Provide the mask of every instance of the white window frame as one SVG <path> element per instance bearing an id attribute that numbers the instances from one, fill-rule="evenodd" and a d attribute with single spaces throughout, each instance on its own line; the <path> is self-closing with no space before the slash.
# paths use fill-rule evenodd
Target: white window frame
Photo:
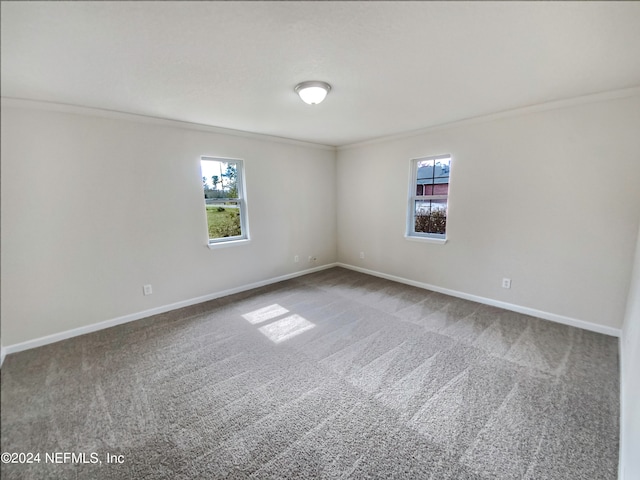
<path id="1" fill-rule="evenodd" d="M 237 165 L 236 172 L 237 177 L 236 184 L 238 198 L 217 198 L 209 204 L 219 204 L 224 205 L 225 202 L 230 202 L 237 203 L 240 214 L 240 226 L 242 234 L 237 236 L 214 238 L 209 238 L 209 228 L 206 210 L 207 204 L 204 200 L 205 220 L 207 235 L 207 243 L 209 248 L 216 248 L 226 246 L 230 246 L 248 242 L 250 240 L 249 233 L 247 207 L 246 197 L 245 190 L 246 192 L 244 169 L 244 160 L 242 159 L 202 155 L 200 161 L 215 161 L 229 163 L 234 163 Z"/>
<path id="2" fill-rule="evenodd" d="M 447 225 L 448 227 L 449 209 L 449 192 L 445 195 L 417 195 L 416 188 L 417 185 L 418 163 L 422 161 L 434 160 L 449 159 L 451 165 L 453 158 L 451 154 L 441 154 L 435 155 L 413 158 L 410 164 L 411 168 L 410 172 L 408 204 L 407 213 L 407 225 L 405 238 L 409 240 L 416 240 L 430 243 L 445 244 L 447 241 L 447 228 L 444 234 L 419 232 L 415 232 L 415 202 L 422 200 L 447 200 Z M 449 188 L 451 184 L 451 169 L 449 172 Z"/>

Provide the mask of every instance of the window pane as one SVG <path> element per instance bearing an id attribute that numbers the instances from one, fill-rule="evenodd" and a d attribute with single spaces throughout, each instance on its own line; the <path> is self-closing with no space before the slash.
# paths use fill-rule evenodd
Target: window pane
<path id="1" fill-rule="evenodd" d="M 243 160 L 238 160 L 203 156 L 200 161 L 203 192 L 209 242 L 209 246 L 226 241 L 232 241 L 244 239 L 248 239 L 248 231 L 246 211 L 246 205 L 243 188 Z"/>
<path id="2" fill-rule="evenodd" d="M 447 195 L 448 193 L 448 188 L 449 184 L 447 183 L 436 183 L 433 187 L 433 195 Z"/>
<path id="3" fill-rule="evenodd" d="M 434 178 L 439 179 L 447 179 L 446 183 L 448 183 L 449 174 L 450 168 L 450 157 L 445 159 L 441 159 L 435 160 L 434 173 Z M 437 181 L 434 183 L 445 183 L 443 182 Z"/>
<path id="4" fill-rule="evenodd" d="M 204 193 L 205 199 L 226 198 L 239 198 L 238 193 L 237 174 L 238 164 L 234 162 L 218 160 L 201 160 L 201 168 Z"/>
<path id="5" fill-rule="evenodd" d="M 412 160 L 412 174 L 416 181 L 412 186 L 416 194 L 412 199 L 409 208 L 414 210 L 408 218 L 407 235 L 418 234 L 422 236 L 432 236 L 444 239 L 446 233 L 447 213 L 451 155 L 438 155 L 438 156 L 426 157 Z"/>
<path id="6" fill-rule="evenodd" d="M 211 198 L 206 205 L 206 209 L 209 237 L 211 239 L 240 236 L 242 236 L 240 216 L 241 215 L 239 202 L 221 202 Z"/>
<path id="7" fill-rule="evenodd" d="M 445 234 L 446 230 L 447 206 L 447 199 L 438 200 L 415 201 L 415 232 L 422 233 L 426 233 Z"/>
<path id="8" fill-rule="evenodd" d="M 422 187 L 422 191 L 423 191 L 422 195 L 433 195 L 433 185 L 429 184 L 427 185 L 418 185 L 418 187 Z"/>
<path id="9" fill-rule="evenodd" d="M 427 200 L 428 201 L 420 200 L 416 200 L 415 203 L 415 212 L 416 216 L 419 215 L 425 215 L 430 214 L 431 210 L 431 201 Z"/>
<path id="10" fill-rule="evenodd" d="M 441 159 L 419 160 L 416 165 L 417 170 L 416 175 L 416 182 L 417 186 L 416 191 L 419 191 L 422 185 L 423 191 L 422 195 L 446 195 L 448 191 L 450 164 L 450 158 L 445 158 Z"/>
<path id="11" fill-rule="evenodd" d="M 416 177 L 417 181 L 417 184 L 421 184 L 425 185 L 429 184 L 433 184 L 434 174 L 434 160 L 421 160 L 417 162 L 417 173 Z"/>

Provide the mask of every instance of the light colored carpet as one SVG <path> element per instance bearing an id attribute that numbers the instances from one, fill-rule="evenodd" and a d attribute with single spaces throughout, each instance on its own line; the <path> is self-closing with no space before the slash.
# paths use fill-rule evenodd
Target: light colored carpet
<path id="1" fill-rule="evenodd" d="M 2 464 L 2 479 L 190 479 L 194 478 L 235 479 L 526 479 L 616 479 L 618 458 L 618 339 L 336 268 L 6 357 L 1 376 L 2 452 L 41 452 L 41 464 Z M 45 452 L 67 452 L 97 454 L 102 463 L 45 463 Z M 123 455 L 124 464 L 106 464 L 105 454 Z"/>

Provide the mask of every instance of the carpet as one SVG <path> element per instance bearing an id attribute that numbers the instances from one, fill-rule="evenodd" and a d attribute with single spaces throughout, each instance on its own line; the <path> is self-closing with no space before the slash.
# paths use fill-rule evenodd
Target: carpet
<path id="1" fill-rule="evenodd" d="M 40 454 L 39 462 L 1 464 L 2 479 L 431 479 L 435 480 L 494 479 L 617 479 L 619 416 L 618 342 L 615 338 L 440 294 L 340 268 L 331 269 L 7 356 L 1 371 L 1 452 Z"/>

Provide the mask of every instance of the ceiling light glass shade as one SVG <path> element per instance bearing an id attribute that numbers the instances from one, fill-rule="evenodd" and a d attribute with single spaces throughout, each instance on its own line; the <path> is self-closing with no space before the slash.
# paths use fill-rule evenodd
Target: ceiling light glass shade
<path id="1" fill-rule="evenodd" d="M 307 81 L 299 84 L 295 87 L 295 91 L 306 104 L 319 104 L 324 100 L 331 88 L 331 87 L 328 83 L 319 81 Z"/>

